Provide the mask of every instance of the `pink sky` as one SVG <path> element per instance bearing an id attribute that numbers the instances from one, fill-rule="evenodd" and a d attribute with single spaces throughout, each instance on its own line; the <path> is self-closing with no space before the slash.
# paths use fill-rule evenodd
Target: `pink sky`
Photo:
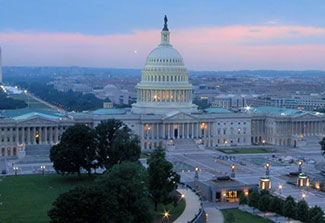
<path id="1" fill-rule="evenodd" d="M 300 26 L 241 26 L 210 27 L 194 28 L 171 30 L 171 41 L 174 47 L 179 50 L 183 57 L 187 68 L 197 70 L 229 70 L 252 69 L 285 69 L 290 70 L 325 69 L 325 41 L 318 41 L 322 39 L 325 40 L 325 28 Z M 0 44 L 3 50 L 3 64 L 13 66 L 73 66 L 98 67 L 142 68 L 149 51 L 158 45 L 160 38 L 160 30 L 137 30 L 129 34 L 111 35 L 87 35 L 75 33 L 15 32 L 0 33 Z"/>

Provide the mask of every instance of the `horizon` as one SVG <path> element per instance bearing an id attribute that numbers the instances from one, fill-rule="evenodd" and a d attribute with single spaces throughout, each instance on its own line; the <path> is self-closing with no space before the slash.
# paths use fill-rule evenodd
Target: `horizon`
<path id="1" fill-rule="evenodd" d="M 325 15 L 321 12 L 325 11 L 325 4 L 320 0 L 311 3 L 305 0 L 296 5 L 292 2 L 250 0 L 241 5 L 239 0 L 227 1 L 198 3 L 194 1 L 184 1 L 174 2 L 169 0 L 150 2 L 143 1 L 127 3 L 126 8 L 124 2 L 105 1 L 91 2 L 86 0 L 78 1 L 73 0 L 66 3 L 62 0 L 56 2 L 36 0 L 25 2 L 21 2 L 17 0 L 8 1 L 0 0 L 5 10 L 0 16 L 0 42 L 4 66 L 27 66 L 42 67 L 47 66 L 107 68 L 126 69 L 140 69 L 144 66 L 147 54 L 159 44 L 161 30 L 163 26 L 163 15 L 168 15 L 168 24 L 171 34 L 171 43 L 182 55 L 188 70 L 203 71 L 276 70 L 302 71 L 307 70 L 325 70 L 325 65 L 322 60 L 325 56 Z"/>

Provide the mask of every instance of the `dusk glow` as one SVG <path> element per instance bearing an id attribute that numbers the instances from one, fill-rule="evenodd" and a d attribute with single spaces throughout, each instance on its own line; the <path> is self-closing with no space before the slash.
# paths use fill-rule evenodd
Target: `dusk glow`
<path id="1" fill-rule="evenodd" d="M 184 14 L 180 19 L 179 15 L 174 15 L 177 10 L 169 8 L 163 12 L 158 8 L 150 9 L 160 14 L 170 14 L 171 44 L 183 54 L 185 63 L 189 69 L 200 70 L 229 70 L 252 69 L 288 69 L 292 70 L 325 69 L 323 58 L 325 58 L 325 31 L 324 24 L 316 23 L 317 19 L 322 20 L 321 16 L 315 13 L 314 19 L 302 20 L 297 7 L 293 7 L 293 11 L 285 19 L 283 12 L 277 11 L 273 14 L 266 9 L 264 17 L 259 14 L 247 21 L 240 22 L 240 16 L 244 16 L 246 11 L 242 8 L 233 9 L 239 13 L 230 20 L 225 14 L 221 14 L 216 18 L 204 22 L 201 17 L 196 19 L 189 13 Z M 150 20 L 147 25 L 145 21 L 150 19 L 142 15 L 138 15 L 136 11 L 128 14 L 119 22 L 120 17 L 112 18 L 105 14 L 102 19 L 97 14 L 89 23 L 85 22 L 85 18 L 80 18 L 80 25 L 74 16 L 80 16 L 87 5 L 83 0 L 79 11 L 73 11 L 71 15 L 67 12 L 60 12 L 58 18 L 54 18 L 55 12 L 51 11 L 52 17 L 45 17 L 49 22 L 48 26 L 37 20 L 42 18 L 35 15 L 27 18 L 34 21 L 27 26 L 17 23 L 24 18 L 16 17 L 10 21 L 0 16 L 0 25 L 4 24 L 4 28 L 0 29 L 0 44 L 3 49 L 3 64 L 9 66 L 73 66 L 143 68 L 146 56 L 157 43 L 161 30 L 153 27 L 161 26 L 161 16 L 155 16 L 154 23 Z M 98 5 L 92 5 L 88 16 L 102 11 Z M 199 14 L 203 17 L 213 16 L 213 12 L 202 6 L 204 10 Z M 253 5 L 263 11 L 262 6 L 253 1 L 249 5 Z M 135 24 L 134 20 L 144 19 L 144 21 Z M 36 10 L 32 9 L 24 14 L 28 15 Z M 114 7 L 120 8 L 120 4 L 112 3 Z M 188 7 L 195 7 L 195 3 L 189 3 Z M 151 3 L 151 7 L 159 5 Z M 54 20 L 60 21 L 57 25 Z M 228 3 L 223 3 L 224 8 Z M 185 8 L 187 3 L 183 2 Z M 5 25 L 4 20 L 8 21 Z"/>

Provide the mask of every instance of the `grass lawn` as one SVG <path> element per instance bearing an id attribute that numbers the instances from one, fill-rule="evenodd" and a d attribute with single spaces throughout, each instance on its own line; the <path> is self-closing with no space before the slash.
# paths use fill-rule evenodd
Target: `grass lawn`
<path id="1" fill-rule="evenodd" d="M 23 94 L 11 94 L 10 96 L 11 98 L 25 101 L 26 104 L 29 104 L 29 107 L 33 109 L 48 109 L 50 108 L 46 105 L 42 103 L 41 103 L 33 98 L 31 97 L 29 97 L 29 100 L 27 95 L 22 93 Z"/>
<path id="2" fill-rule="evenodd" d="M 225 149 L 216 149 L 219 151 L 228 154 L 243 154 L 260 153 L 274 153 L 274 151 L 272 149 L 268 148 L 229 148 Z"/>
<path id="3" fill-rule="evenodd" d="M 149 158 L 150 156 L 150 154 L 148 153 L 142 153 L 141 151 L 140 158 Z"/>
<path id="4" fill-rule="evenodd" d="M 75 176 L 47 175 L 24 175 L 22 176 L 13 176 L 1 177 L 2 181 L 0 183 L 0 200 L 3 204 L 0 208 L 0 223 L 48 223 L 49 219 L 46 212 L 51 209 L 53 203 L 60 194 L 68 191 L 78 185 L 92 185 L 96 176 L 90 177 L 83 175 L 81 177 Z M 154 213 L 155 223 L 161 222 L 163 212 L 167 210 L 170 214 L 170 222 L 178 217 L 185 209 L 185 202 L 181 201 L 175 208 L 172 203 L 164 206 L 160 204 L 158 206 L 158 211 Z"/>
<path id="5" fill-rule="evenodd" d="M 22 222 L 27 223 L 45 223 L 49 222 L 49 218 L 47 216 L 47 212 L 52 206 L 53 201 L 62 193 L 67 191 L 78 185 L 91 185 L 94 181 L 95 177 L 81 176 L 82 177 L 74 176 L 48 175 L 26 175 L 24 176 L 10 176 L 2 178 L 2 182 L 0 182 L 0 191 L 1 195 L 0 200 L 3 204 L 0 208 L 0 222 L 7 223 L 13 222 L 18 223 Z"/>
<path id="6" fill-rule="evenodd" d="M 167 222 L 166 219 L 163 219 L 163 214 L 165 211 L 169 212 L 170 216 L 169 217 L 169 222 L 173 222 L 175 220 L 182 214 L 184 210 L 186 205 L 184 201 L 180 201 L 176 207 L 174 207 L 172 203 L 165 205 L 159 204 L 158 207 L 158 211 L 154 213 L 154 223 Z"/>
<path id="7" fill-rule="evenodd" d="M 272 223 L 274 222 L 267 219 L 261 218 L 261 217 L 250 214 L 237 209 L 229 209 L 227 210 L 222 210 L 223 216 L 224 214 L 225 223 L 229 223 L 226 220 L 226 215 L 230 213 L 234 213 L 233 214 L 235 221 L 231 223 Z"/>

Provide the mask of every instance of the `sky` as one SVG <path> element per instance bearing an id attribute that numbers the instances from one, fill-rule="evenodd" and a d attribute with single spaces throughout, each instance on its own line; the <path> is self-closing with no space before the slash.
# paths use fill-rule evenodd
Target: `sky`
<path id="1" fill-rule="evenodd" d="M 2 58 L 4 66 L 71 66 L 94 67 L 143 68 L 148 53 L 159 44 L 164 15 L 168 15 L 168 25 L 171 32 L 171 43 L 182 55 L 187 68 L 193 70 L 241 70 L 248 69 L 253 70 L 264 69 L 287 70 L 325 70 L 325 0 L 319 0 L 177 0 L 127 0 L 0 0 L 0 45 L 2 49 Z"/>

